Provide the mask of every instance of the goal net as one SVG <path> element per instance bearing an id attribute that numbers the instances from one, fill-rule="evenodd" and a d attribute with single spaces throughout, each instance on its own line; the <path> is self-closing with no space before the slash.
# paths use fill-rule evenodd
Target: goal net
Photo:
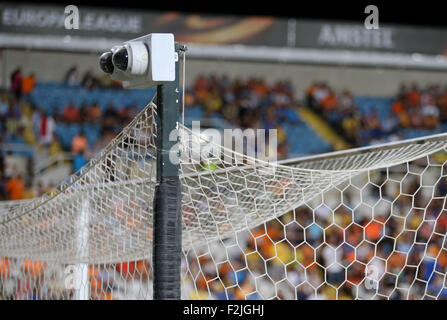
<path id="1" fill-rule="evenodd" d="M 182 186 L 183 249 L 182 266 L 182 298 L 189 299 L 447 299 L 447 244 L 446 240 L 447 222 L 446 204 L 447 184 L 447 134 L 377 146 L 271 163 L 244 155 L 215 143 L 208 138 L 179 124 L 180 138 L 180 178 Z M 106 149 L 53 193 L 28 201 L 0 204 L 0 299 L 152 299 L 152 205 L 156 175 L 155 160 L 156 106 L 150 102 Z"/>

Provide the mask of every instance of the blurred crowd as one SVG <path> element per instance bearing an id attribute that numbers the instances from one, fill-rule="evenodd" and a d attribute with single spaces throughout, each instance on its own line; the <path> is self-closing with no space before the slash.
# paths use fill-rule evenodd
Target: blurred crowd
<path id="1" fill-rule="evenodd" d="M 267 83 L 265 79 L 253 77 L 244 80 L 239 78 L 233 79 L 226 75 L 212 75 L 208 76 L 200 75 L 196 79 L 192 89 L 185 92 L 185 99 L 186 113 L 189 108 L 200 108 L 204 113 L 204 120 L 217 116 L 225 120 L 236 128 L 246 129 L 250 128 L 270 130 L 268 129 L 277 129 L 277 159 L 287 159 L 288 151 L 288 138 L 283 127 L 287 124 L 297 125 L 301 122 L 296 112 L 297 106 L 292 85 L 287 81 L 278 81 L 272 84 Z"/>
<path id="2" fill-rule="evenodd" d="M 42 261 L 20 260 L 0 257 L 0 300 L 64 300 L 77 299 L 79 290 L 88 292 L 87 297 L 92 300 L 137 300 L 151 299 L 152 287 L 152 274 L 149 262 L 144 260 L 86 266 L 82 265 L 76 265 L 48 264 Z M 76 283 L 76 277 L 83 272 L 87 273 L 87 282 Z"/>
<path id="3" fill-rule="evenodd" d="M 15 200 L 34 197 L 50 191 L 53 187 L 52 185 L 42 186 L 32 186 L 32 158 L 36 156 L 35 150 L 46 157 L 55 157 L 64 152 L 68 153 L 72 156 L 73 171 L 76 172 L 85 165 L 90 157 L 100 151 L 120 132 L 123 127 L 135 117 L 137 110 L 135 105 L 121 106 L 115 106 L 111 104 L 104 110 L 99 107 L 97 103 L 85 104 L 80 107 L 70 103 L 51 115 L 41 109 L 36 107 L 32 99 L 32 95 L 36 82 L 35 74 L 22 75 L 21 68 L 17 68 L 11 75 L 11 83 L 10 90 L 0 93 L 0 143 L 3 147 L 0 156 L 0 200 Z M 94 77 L 91 71 L 87 71 L 80 80 L 77 67 L 72 67 L 67 73 L 63 82 L 71 86 L 82 86 L 89 89 L 111 87 L 117 87 L 116 82 L 105 83 L 98 78 Z M 82 128 L 89 125 L 97 129 L 100 135 L 94 141 L 88 140 L 86 134 L 82 129 L 67 143 L 62 143 L 64 137 L 57 134 L 64 130 L 57 130 L 59 126 L 77 124 Z M 15 155 L 25 156 L 31 164 L 24 171 L 13 165 Z"/>
<path id="4" fill-rule="evenodd" d="M 447 229 L 447 216 L 443 208 L 447 190 L 446 178 L 438 179 L 431 194 L 421 192 L 420 178 L 416 173 L 403 186 L 405 190 L 391 188 L 386 172 L 379 173 L 379 182 L 364 189 L 362 199 L 373 199 L 370 206 L 361 210 L 355 205 L 360 201 L 354 190 L 344 191 L 343 205 L 331 207 L 325 205 L 300 207 L 243 235 L 244 241 L 238 241 L 231 251 L 227 249 L 200 254 L 186 253 L 183 268 L 184 285 L 188 298 L 239 299 L 351 299 L 371 294 L 365 283 L 366 264 L 370 263 L 384 276 L 378 284 L 378 298 L 403 299 L 408 294 L 411 300 L 429 296 L 447 299 L 447 290 L 444 279 L 447 271 L 447 251 L 444 240 Z M 96 104 L 77 107 L 69 102 L 60 113 L 50 115 L 35 107 L 30 98 L 36 81 L 33 74 L 22 76 L 19 68 L 11 76 L 11 90 L 0 95 L 0 143 L 21 144 L 43 149 L 51 156 L 64 151 L 72 152 L 75 172 L 83 166 L 90 155 L 102 149 L 137 113 L 136 106 L 108 106 L 104 111 Z M 325 83 L 317 82 L 307 90 L 307 105 L 320 114 L 353 145 L 371 144 L 393 135 L 398 135 L 402 128 L 434 128 L 447 119 L 447 91 L 433 84 L 422 90 L 416 84 L 410 87 L 402 86 L 396 97 L 387 121 L 381 121 L 375 111 L 365 114 L 360 111 L 351 92 L 347 90 L 337 93 Z M 255 128 L 278 129 L 278 159 L 287 157 L 287 138 L 283 125 L 300 123 L 296 111 L 297 106 L 291 84 L 283 80 L 269 85 L 264 79 L 253 77 L 245 80 L 213 75 L 208 76 L 200 75 L 185 95 L 186 110 L 201 109 L 206 120 L 218 116 L 238 128 Z M 73 297 L 73 291 L 65 289 L 63 269 L 51 269 L 43 262 L 0 258 L 0 298 L 57 299 Z M 133 261 L 114 265 L 89 266 L 91 299 L 146 298 L 140 293 L 152 286 L 149 261 Z M 30 177 L 16 171 L 13 152 L 2 152 L 0 164 L 0 200 L 15 200 L 34 197 L 49 191 L 44 186 L 33 186 Z M 97 124 L 101 129 L 101 137 L 93 146 L 82 131 L 74 137 L 68 147 L 62 145 L 56 131 L 57 124 Z M 104 85 L 88 71 L 80 81 L 76 67 L 68 71 L 64 81 L 69 85 L 80 85 L 90 88 Z M 368 214 L 381 200 L 390 203 L 390 207 Z"/>
<path id="5" fill-rule="evenodd" d="M 71 154 L 74 173 L 86 164 L 89 158 L 104 148 L 128 122 L 136 116 L 138 110 L 135 105 L 117 106 L 110 103 L 104 110 L 96 102 L 79 106 L 69 102 L 66 106 L 56 109 L 51 115 L 34 105 L 32 95 L 37 80 L 34 74 L 23 75 L 19 67 L 11 75 L 11 86 L 9 91 L 0 94 L 0 143 L 7 145 L 32 147 L 27 155 L 31 158 L 35 157 L 31 150 L 36 150 L 48 157 L 56 157 L 63 152 Z M 267 133 L 269 129 L 277 129 L 277 159 L 285 159 L 288 154 L 288 139 L 283 128 L 285 124 L 297 125 L 300 121 L 296 112 L 297 107 L 292 86 L 287 80 L 269 84 L 263 79 L 253 77 L 245 80 L 213 75 L 207 76 L 201 75 L 195 81 L 191 89 L 185 93 L 186 113 L 191 108 L 200 109 L 204 120 L 217 117 L 226 121 L 232 126 L 243 129 L 250 128 L 265 128 Z M 13 190 L 22 190 L 21 184 L 28 184 L 31 189 L 32 171 L 6 170 L 0 167 L 0 199 L 12 200 L 24 198 L 26 194 L 35 196 L 49 191 L 53 186 L 46 186 L 32 192 L 12 191 L 5 185 L 12 179 Z M 66 74 L 63 81 L 67 86 L 81 86 L 89 89 L 114 87 L 119 88 L 119 84 L 95 77 L 91 71 L 87 71 L 81 78 L 77 67 L 73 66 Z M 76 124 L 81 129 L 67 143 L 64 129 Z M 92 138 L 83 130 L 87 127 L 100 133 Z M 2 157 L 7 158 L 6 149 L 4 149 Z M 15 154 L 21 153 L 14 149 L 9 151 Z M 4 166 L 5 159 L 0 159 L 1 165 Z M 19 180 L 24 183 L 14 183 Z"/>
<path id="6" fill-rule="evenodd" d="M 418 128 L 432 129 L 437 128 L 439 124 L 447 122 L 447 87 L 443 88 L 438 84 L 434 84 L 428 85 L 424 88 L 420 88 L 416 83 L 409 86 L 402 84 L 393 104 L 391 108 L 392 113 L 398 120 L 399 126 L 403 128 Z"/>
<path id="7" fill-rule="evenodd" d="M 184 299 L 302 299 L 334 299 L 349 300 L 357 298 L 364 299 L 447 299 L 447 287 L 445 280 L 447 269 L 447 250 L 445 240 L 447 229 L 447 214 L 444 208 L 444 200 L 447 194 L 447 180 L 439 179 L 439 167 L 431 166 L 425 173 L 425 191 L 418 174 L 408 175 L 379 170 L 359 178 L 348 189 L 327 191 L 324 197 L 332 200 L 315 199 L 294 210 L 252 230 L 239 232 L 232 238 L 214 241 L 184 252 L 182 267 L 182 290 Z M 67 288 L 67 266 L 48 264 L 38 261 L 0 258 L 0 299 L 69 299 L 75 297 L 75 290 Z M 116 299 L 152 299 L 152 270 L 149 259 L 112 264 L 90 265 L 88 272 L 88 283 L 91 299 L 111 300 Z M 412 164 L 413 172 L 421 172 L 427 163 L 423 160 Z M 446 158 L 431 157 L 430 164 L 442 164 Z M 402 179 L 402 185 L 387 178 L 391 175 L 395 179 Z M 361 191 L 352 186 L 361 183 L 365 183 Z M 367 176 L 373 177 L 369 184 Z"/>
<path id="8" fill-rule="evenodd" d="M 401 139 L 403 130 L 408 129 L 416 130 L 421 129 L 431 130 L 439 128 L 440 123 L 447 123 L 447 87 L 443 88 L 438 84 L 431 84 L 422 89 L 416 84 L 409 85 L 402 84 L 396 95 L 385 120 L 380 118 L 376 109 L 372 108 L 367 112 L 362 112 L 355 102 L 353 94 L 346 89 L 336 93 L 326 82 L 315 82 L 307 89 L 306 96 L 307 105 L 327 120 L 330 125 L 350 143 L 354 146 L 363 146 Z"/>
<path id="9" fill-rule="evenodd" d="M 446 178 L 437 181 L 439 171 L 432 168 L 430 180 L 434 185 L 434 190 L 421 190 L 419 175 L 407 176 L 401 192 L 399 185 L 387 179 L 388 175 L 386 171 L 375 173 L 375 184 L 383 186 L 379 189 L 371 183 L 366 184 L 361 195 L 352 186 L 343 191 L 337 202 L 336 190 L 323 196 L 334 201 L 313 201 L 259 227 L 231 242 L 215 248 L 211 245 L 204 253 L 191 252 L 188 261 L 188 276 L 197 289 L 189 298 L 240 299 L 371 299 L 447 299 L 447 285 L 445 281 L 447 270 L 447 251 L 445 240 L 447 229 L 447 215 L 443 208 L 447 190 Z M 433 157 L 430 163 L 439 163 Z"/>

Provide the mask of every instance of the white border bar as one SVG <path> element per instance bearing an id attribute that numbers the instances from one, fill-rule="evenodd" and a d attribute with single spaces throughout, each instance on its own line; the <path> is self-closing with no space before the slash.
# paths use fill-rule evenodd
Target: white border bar
<path id="1" fill-rule="evenodd" d="M 292 63 L 347 66 L 402 68 L 436 70 L 442 71 L 447 70 L 447 57 L 441 55 L 409 54 L 378 52 L 319 49 L 276 47 L 266 47 L 239 45 L 214 45 L 188 44 L 188 57 L 192 58 L 201 59 L 233 60 L 240 61 L 265 62 Z M 102 52 L 108 50 L 114 45 L 124 42 L 124 39 L 113 39 L 63 36 L 43 35 L 39 36 L 22 34 L 0 33 L 0 48 L 18 48 L 40 50 L 52 50 L 74 52 Z"/>

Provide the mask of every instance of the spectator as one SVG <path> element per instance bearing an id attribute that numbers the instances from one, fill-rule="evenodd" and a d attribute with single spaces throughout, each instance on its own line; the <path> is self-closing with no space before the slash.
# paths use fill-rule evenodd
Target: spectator
<path id="1" fill-rule="evenodd" d="M 43 113 L 41 109 L 40 108 L 36 110 L 35 110 L 32 116 L 32 124 L 33 130 L 35 137 L 39 137 L 40 135 L 40 127 L 42 119 L 42 115 Z"/>
<path id="2" fill-rule="evenodd" d="M 33 145 L 36 141 L 32 116 L 33 116 L 33 105 L 31 104 L 24 104 L 22 110 L 22 114 L 21 118 L 20 123 L 23 128 L 23 138 L 25 142 L 29 145 Z"/>
<path id="3" fill-rule="evenodd" d="M 74 156 L 73 160 L 73 164 L 74 172 L 78 172 L 82 167 L 88 163 L 84 154 L 82 151 L 80 151 Z"/>
<path id="4" fill-rule="evenodd" d="M 391 114 L 388 115 L 388 116 L 382 124 L 383 131 L 385 135 L 391 135 L 396 133 L 397 132 L 399 123 L 396 117 Z"/>
<path id="5" fill-rule="evenodd" d="M 24 77 L 22 83 L 22 90 L 24 101 L 29 102 L 31 102 L 31 95 L 34 89 L 35 83 L 35 77 L 34 73 L 32 73 L 27 76 Z"/>
<path id="6" fill-rule="evenodd" d="M 263 128 L 268 131 L 268 130 L 277 128 L 276 115 L 275 110 L 273 106 L 271 106 L 267 108 L 265 119 L 263 123 Z"/>
<path id="7" fill-rule="evenodd" d="M 49 146 L 53 139 L 55 128 L 55 123 L 53 118 L 45 112 L 42 113 L 41 121 L 39 127 L 39 132 L 38 139 L 39 143 L 45 146 Z"/>
<path id="8" fill-rule="evenodd" d="M 315 100 L 318 105 L 321 105 L 321 103 L 326 97 L 329 93 L 328 86 L 323 82 L 317 86 L 313 92 L 313 96 Z"/>
<path id="9" fill-rule="evenodd" d="M 444 123 L 447 122 L 447 85 L 446 87 L 442 93 L 440 95 L 437 101 L 437 105 L 439 106 L 440 114 L 440 121 Z"/>
<path id="10" fill-rule="evenodd" d="M 74 123 L 79 121 L 80 117 L 80 111 L 71 101 L 63 110 L 63 116 L 65 120 L 69 123 Z"/>
<path id="11" fill-rule="evenodd" d="M 81 124 L 88 122 L 89 118 L 89 109 L 86 103 L 83 103 L 80 108 L 78 114 L 78 122 Z"/>
<path id="12" fill-rule="evenodd" d="M 277 150 L 276 159 L 281 160 L 282 160 L 286 159 L 289 152 L 289 147 L 288 149 L 287 141 L 285 141 L 280 143 L 279 144 Z M 268 150 L 268 145 L 267 148 Z"/>
<path id="13" fill-rule="evenodd" d="M 400 127 L 404 129 L 407 128 L 411 127 L 411 119 L 409 113 L 405 112 L 401 112 L 398 116 L 399 119 L 399 123 Z"/>
<path id="14" fill-rule="evenodd" d="M 94 103 L 89 109 L 87 115 L 89 120 L 93 122 L 98 122 L 100 119 L 102 115 L 102 111 L 98 103 Z"/>
<path id="15" fill-rule="evenodd" d="M 422 128 L 424 124 L 424 118 L 422 114 L 421 115 L 421 110 L 418 109 L 420 108 L 411 108 L 409 111 L 409 115 L 410 119 L 411 127 L 418 129 Z"/>
<path id="16" fill-rule="evenodd" d="M 23 198 L 26 199 L 30 199 L 35 198 L 37 194 L 36 193 L 34 188 L 31 182 L 26 182 L 25 187 Z"/>
<path id="17" fill-rule="evenodd" d="M 327 94 L 322 98 L 320 103 L 323 109 L 323 112 L 329 113 L 328 112 L 336 110 L 338 106 L 338 100 L 333 90 L 331 89 L 329 89 Z"/>
<path id="18" fill-rule="evenodd" d="M 133 106 L 129 105 L 120 109 L 118 112 L 118 117 L 120 125 L 123 127 L 128 123 L 134 118 L 136 114 L 135 110 Z"/>
<path id="19" fill-rule="evenodd" d="M 11 200 L 19 200 L 24 198 L 24 183 L 23 178 L 21 174 L 17 174 L 17 175 L 7 181 L 6 186 L 6 191 L 8 195 L 8 199 Z"/>
<path id="20" fill-rule="evenodd" d="M 74 154 L 82 153 L 87 150 L 88 144 L 88 142 L 83 132 L 80 132 L 79 134 L 73 137 L 71 147 L 73 155 Z"/>
<path id="21" fill-rule="evenodd" d="M 354 145 L 358 145 L 359 143 L 358 139 L 359 133 L 359 131 L 361 127 L 361 122 L 359 118 L 360 117 L 352 116 L 346 116 L 342 121 L 342 128 L 348 141 Z"/>
<path id="22" fill-rule="evenodd" d="M 397 94 L 397 99 L 399 99 L 403 101 L 405 100 L 407 95 L 408 91 L 407 85 L 405 83 L 401 83 L 399 89 L 398 93 Z"/>
<path id="23" fill-rule="evenodd" d="M 393 103 L 391 107 L 392 112 L 396 115 L 399 115 L 405 112 L 406 112 L 405 105 L 404 107 L 403 99 L 398 97 Z"/>
<path id="24" fill-rule="evenodd" d="M 422 111 L 424 126 L 427 129 L 434 129 L 438 127 L 439 121 L 439 117 L 440 113 L 439 108 L 433 105 L 429 104 L 422 106 Z"/>
<path id="25" fill-rule="evenodd" d="M 208 94 L 206 98 L 204 98 L 204 100 L 203 104 L 206 110 L 210 112 L 220 112 L 222 107 L 223 103 L 222 99 L 217 88 L 213 88 L 212 91 L 208 92 Z"/>
<path id="26" fill-rule="evenodd" d="M 3 172 L 4 171 L 0 170 L 0 201 L 1 201 L 7 200 L 7 195 L 5 182 Z"/>
<path id="27" fill-rule="evenodd" d="M 52 141 L 50 144 L 48 154 L 50 156 L 55 156 L 61 153 L 62 151 L 62 147 L 59 141 L 59 139 L 55 132 L 53 135 L 53 137 Z"/>
<path id="28" fill-rule="evenodd" d="M 354 99 L 351 92 L 349 90 L 345 89 L 344 89 L 341 94 L 340 98 L 339 99 L 338 105 L 340 112 L 346 113 L 350 113 L 354 112 L 355 106 Z"/>
<path id="29" fill-rule="evenodd" d="M 17 100 L 20 100 L 22 95 L 22 74 L 21 69 L 20 67 L 13 71 L 13 72 L 11 75 L 11 91 L 14 95 Z"/>
<path id="30" fill-rule="evenodd" d="M 416 108 L 420 107 L 421 101 L 421 96 L 419 88 L 417 84 L 415 83 L 414 83 L 411 88 L 409 92 L 406 94 L 406 98 L 407 104 L 410 108 Z"/>
<path id="31" fill-rule="evenodd" d="M 316 99 L 315 97 L 315 93 L 318 88 L 319 84 L 316 82 L 309 86 L 308 89 L 306 91 L 306 103 L 308 107 L 315 110 L 319 107 L 319 103 Z"/>
<path id="32" fill-rule="evenodd" d="M 106 109 L 103 116 L 103 126 L 104 130 L 114 132 L 116 128 L 117 122 L 117 113 L 113 104 L 109 104 Z"/>
<path id="33" fill-rule="evenodd" d="M 75 86 L 79 85 L 79 79 L 78 70 L 77 66 L 73 66 L 67 71 L 64 82 L 68 85 L 71 86 Z"/>
<path id="34" fill-rule="evenodd" d="M 83 79 L 82 77 L 81 85 L 86 88 L 90 90 L 93 89 L 98 86 L 98 82 L 96 78 L 93 76 L 93 72 L 90 70 L 88 70 L 84 75 Z"/>
<path id="35" fill-rule="evenodd" d="M 13 133 L 20 124 L 21 114 L 17 101 L 14 99 L 9 100 L 9 105 L 8 110 L 5 116 L 6 118 L 5 125 L 6 133 L 7 135 Z"/>
<path id="36" fill-rule="evenodd" d="M 363 130 L 363 139 L 364 143 L 376 143 L 380 141 L 381 141 L 383 134 L 381 127 L 380 121 L 378 117 L 377 113 L 373 108 L 368 114 L 364 116 L 363 123 L 364 123 Z"/>
<path id="37" fill-rule="evenodd" d="M 16 159 L 11 150 L 8 150 L 6 156 L 4 156 L 3 161 L 3 171 L 4 177 L 8 179 L 13 177 L 16 173 L 17 169 L 16 163 Z"/>

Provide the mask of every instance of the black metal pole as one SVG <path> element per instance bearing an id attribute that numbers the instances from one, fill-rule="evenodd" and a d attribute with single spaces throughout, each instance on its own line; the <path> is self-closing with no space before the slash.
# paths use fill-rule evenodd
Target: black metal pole
<path id="1" fill-rule="evenodd" d="M 179 65 L 179 58 L 175 64 L 175 81 L 157 86 L 157 112 L 158 116 L 157 123 L 157 180 L 154 197 L 153 236 L 153 298 L 159 300 L 165 300 L 180 299 L 181 257 L 181 235 L 182 227 L 181 204 L 181 188 L 179 178 L 179 165 L 170 161 L 169 155 L 173 146 L 178 141 L 169 141 L 170 133 L 177 128 L 177 122 L 179 118 L 180 108 Z M 176 44 L 175 48 L 178 55 L 185 50 L 184 46 Z"/>

